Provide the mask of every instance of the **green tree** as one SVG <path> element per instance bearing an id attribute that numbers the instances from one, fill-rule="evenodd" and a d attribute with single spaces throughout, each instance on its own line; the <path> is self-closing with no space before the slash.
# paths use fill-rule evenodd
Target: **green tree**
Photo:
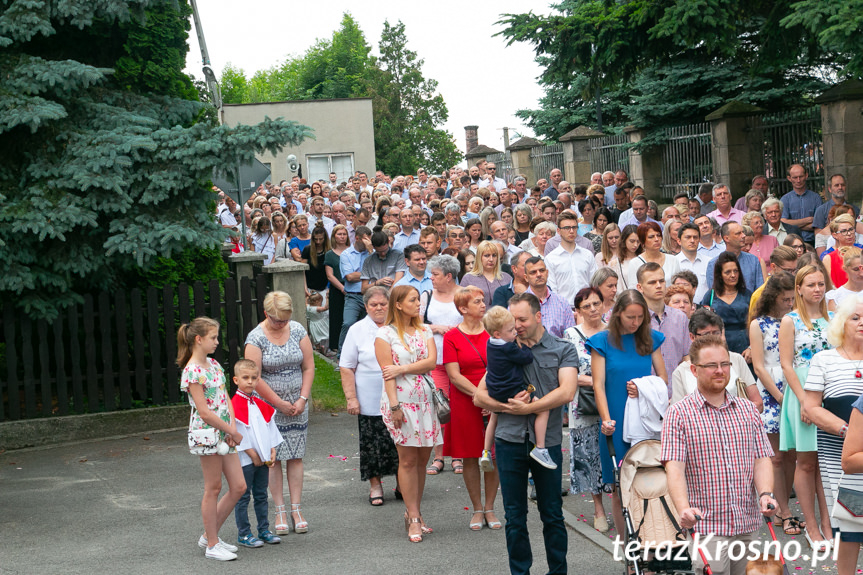
<path id="1" fill-rule="evenodd" d="M 255 153 L 301 142 L 310 132 L 294 122 L 266 121 L 257 126 L 225 127 L 199 121 L 204 104 L 196 100 L 194 87 L 182 73 L 177 37 L 157 39 L 166 29 L 186 40 L 187 27 L 173 20 L 184 20 L 182 5 L 168 0 L 140 0 L 144 13 L 132 13 L 124 0 L 56 0 L 43 2 L 43 10 L 33 10 L 23 3 L 6 3 L 0 13 L 0 126 L 0 249 L 5 268 L 0 280 L 1 296 L 36 317 L 55 317 L 60 308 L 83 299 L 81 294 L 94 289 L 114 289 L 130 276 L 142 276 L 179 255 L 177 274 L 189 273 L 207 255 L 199 250 L 218 248 L 226 233 L 214 220 L 214 194 L 206 186 L 214 169 L 250 161 Z M 119 78 L 114 70 L 119 61 L 125 62 Z"/>
<path id="2" fill-rule="evenodd" d="M 603 120 L 614 127 L 632 123 L 644 129 L 699 120 L 732 98 L 771 109 L 805 105 L 833 79 L 855 70 L 849 54 L 837 51 L 836 46 L 819 40 L 814 29 L 819 21 L 812 12 L 842 14 L 840 9 L 826 8 L 812 0 L 794 2 L 726 0 L 629 0 L 617 3 L 600 0 L 566 0 L 555 6 L 556 12 L 549 16 L 505 14 L 500 21 L 505 27 L 502 33 L 509 41 L 531 43 L 544 70 L 541 81 L 555 97 L 541 103 L 541 109 L 520 111 L 531 125 L 546 126 L 554 111 L 550 104 L 563 104 L 573 119 L 589 119 L 592 114 L 582 108 L 594 108 L 597 93 L 612 104 L 607 114 L 603 104 Z M 561 126 L 563 132 L 578 124 Z M 804 14 L 808 28 L 799 22 Z M 572 104 L 564 103 L 568 93 Z M 863 11 L 856 18 L 863 19 Z"/>
<path id="3" fill-rule="evenodd" d="M 434 171 L 441 171 L 460 161 L 462 157 L 451 135 L 437 127 L 448 119 L 448 111 L 442 96 L 437 93 L 437 80 L 425 78 L 422 73 L 423 60 L 418 58 L 416 52 L 407 49 L 405 27 L 401 20 L 393 27 L 386 20 L 379 45 L 380 55 L 377 69 L 371 82 L 374 101 L 376 158 L 378 169 L 390 174 L 413 173 L 421 166 Z"/>

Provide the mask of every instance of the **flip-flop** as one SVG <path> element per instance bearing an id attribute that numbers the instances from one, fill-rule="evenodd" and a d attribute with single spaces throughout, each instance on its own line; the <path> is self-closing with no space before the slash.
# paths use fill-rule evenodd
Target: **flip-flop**
<path id="1" fill-rule="evenodd" d="M 443 471 L 445 463 L 443 459 L 434 458 L 432 465 L 429 466 L 426 471 L 427 475 L 435 475 L 439 474 Z M 438 468 L 437 463 L 440 462 L 440 466 Z"/>

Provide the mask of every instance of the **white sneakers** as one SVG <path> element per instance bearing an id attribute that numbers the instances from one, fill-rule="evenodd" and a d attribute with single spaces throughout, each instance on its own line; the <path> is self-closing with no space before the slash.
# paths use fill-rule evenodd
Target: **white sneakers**
<path id="1" fill-rule="evenodd" d="M 530 457 L 537 461 L 541 465 L 549 469 L 557 469 L 557 464 L 552 459 L 547 449 L 543 448 L 535 447 L 529 453 Z"/>
<path id="2" fill-rule="evenodd" d="M 480 458 L 479 465 L 481 472 L 490 472 L 494 471 L 494 466 L 490 450 L 483 450 L 481 460 Z"/>
<path id="3" fill-rule="evenodd" d="M 222 561 L 226 561 L 235 560 L 237 557 L 236 553 L 239 547 L 224 542 L 220 537 L 217 544 L 211 548 L 208 547 L 208 541 L 205 534 L 198 539 L 198 546 L 206 550 L 205 557 Z"/>

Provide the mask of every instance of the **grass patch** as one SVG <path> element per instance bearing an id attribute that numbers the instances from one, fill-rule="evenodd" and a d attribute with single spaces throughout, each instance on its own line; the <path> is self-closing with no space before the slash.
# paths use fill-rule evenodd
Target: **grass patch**
<path id="1" fill-rule="evenodd" d="M 315 365 L 315 375 L 311 392 L 314 410 L 327 411 L 333 412 L 342 411 L 346 410 L 346 402 L 343 391 L 339 372 L 329 363 L 323 359 L 316 353 L 314 357 Z"/>

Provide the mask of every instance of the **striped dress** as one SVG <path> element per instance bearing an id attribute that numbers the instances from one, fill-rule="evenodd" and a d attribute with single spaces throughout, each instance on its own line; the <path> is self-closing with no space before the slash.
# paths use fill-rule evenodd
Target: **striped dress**
<path id="1" fill-rule="evenodd" d="M 831 413 L 848 423 L 854 403 L 863 393 L 863 378 L 856 377 L 857 372 L 863 374 L 863 361 L 854 361 L 843 358 L 835 349 L 820 351 L 812 358 L 808 376 L 804 385 L 804 391 L 822 392 L 822 406 Z M 844 439 L 838 436 L 818 429 L 818 456 L 821 476 L 828 507 L 832 509 L 839 481 L 842 476 L 841 459 Z M 846 476 L 842 483 L 842 487 L 850 487 L 857 490 L 863 490 L 863 474 Z M 859 533 L 861 528 L 857 525 L 831 519 L 831 525 L 844 533 Z"/>

